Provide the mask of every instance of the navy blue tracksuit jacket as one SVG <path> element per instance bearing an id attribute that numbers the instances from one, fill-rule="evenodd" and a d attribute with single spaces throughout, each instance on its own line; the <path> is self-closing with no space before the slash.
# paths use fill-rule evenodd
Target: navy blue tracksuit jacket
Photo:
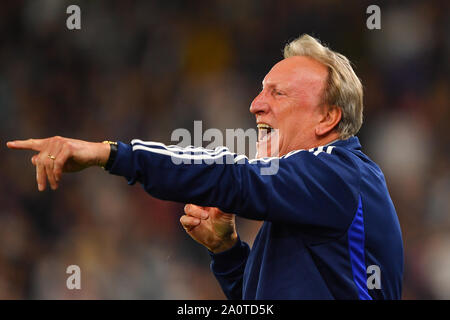
<path id="1" fill-rule="evenodd" d="M 191 147 L 183 148 L 134 139 L 130 144 L 119 142 L 117 156 L 109 172 L 127 178 L 129 184 L 141 183 L 147 192 L 156 198 L 206 206 L 213 206 L 245 218 L 264 221 L 251 250 L 247 244 L 239 240 L 233 248 L 218 254 L 210 253 L 212 259 L 211 268 L 228 299 L 401 299 L 403 260 L 403 247 L 399 222 L 381 169 L 363 153 L 357 136 L 345 140 L 338 140 L 328 145 L 308 150 L 296 150 L 282 157 L 251 160 L 230 152 L 224 147 L 213 150 Z M 277 167 L 276 174 L 263 174 L 264 169 Z M 378 268 L 379 285 L 372 277 Z"/>

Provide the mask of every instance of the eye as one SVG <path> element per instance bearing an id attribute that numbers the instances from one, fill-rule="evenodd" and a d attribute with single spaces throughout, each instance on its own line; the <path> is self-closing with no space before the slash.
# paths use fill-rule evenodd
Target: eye
<path id="1" fill-rule="evenodd" d="M 273 94 L 277 96 L 281 96 L 284 95 L 284 92 L 274 89 L 273 92 Z"/>

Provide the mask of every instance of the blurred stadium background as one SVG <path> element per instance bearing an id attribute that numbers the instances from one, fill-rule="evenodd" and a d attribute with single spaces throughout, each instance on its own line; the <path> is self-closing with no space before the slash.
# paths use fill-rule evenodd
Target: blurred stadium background
<path id="1" fill-rule="evenodd" d="M 359 135 L 365 150 L 383 169 L 402 225 L 405 250 L 404 299 L 450 299 L 450 157 L 449 58 L 450 42 L 448 1 L 405 1 L 385 2 L 321 0 L 159 1 L 107 1 L 19 0 L 0 2 L 0 246 L 0 299 L 225 299 L 209 269 L 209 258 L 205 249 L 187 236 L 178 221 L 184 205 L 153 199 L 138 185 L 129 188 L 123 178 L 110 176 L 99 169 L 90 169 L 75 175 L 66 175 L 57 191 L 38 192 L 30 152 L 12 152 L 3 144 L 8 140 L 59 135 L 93 141 L 116 140 L 127 142 L 134 138 L 170 143 L 170 133 L 177 128 L 192 128 L 194 120 L 203 120 L 203 128 L 255 128 L 254 118 L 248 111 L 250 103 L 259 90 L 261 81 L 272 65 L 281 59 L 283 44 L 303 33 L 310 33 L 350 58 L 365 87 L 365 123 Z M 82 28 L 79 32 L 66 29 L 66 7 L 74 3 L 81 7 Z M 80 265 L 82 274 L 81 290 L 67 290 L 65 269 L 72 264 Z M 371 3 L 381 6 L 381 30 L 368 31 L 366 9 Z M 260 223 L 240 219 L 237 226 L 240 236 L 251 243 Z"/>

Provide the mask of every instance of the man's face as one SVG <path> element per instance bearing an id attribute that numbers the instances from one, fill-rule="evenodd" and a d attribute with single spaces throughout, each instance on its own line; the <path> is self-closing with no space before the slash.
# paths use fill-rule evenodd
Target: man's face
<path id="1" fill-rule="evenodd" d="M 273 67 L 263 80 L 263 89 L 251 103 L 250 110 L 256 117 L 258 128 L 258 142 L 257 147 L 258 157 L 271 156 L 282 156 L 293 150 L 313 148 L 316 138 L 315 130 L 322 116 L 322 110 L 320 106 L 328 72 L 327 68 L 320 63 L 308 57 L 300 56 L 295 56 L 280 61 Z M 275 147 L 276 139 L 274 132 L 278 132 L 278 155 Z M 267 126 L 275 130 L 266 130 Z"/>

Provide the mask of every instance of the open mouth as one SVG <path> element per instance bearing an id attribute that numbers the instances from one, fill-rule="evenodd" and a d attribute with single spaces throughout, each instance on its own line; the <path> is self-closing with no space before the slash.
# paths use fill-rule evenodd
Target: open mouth
<path id="1" fill-rule="evenodd" d="M 259 123 L 258 125 L 257 123 L 258 133 L 258 141 L 263 141 L 268 139 L 273 129 L 270 125 L 263 123 Z"/>

